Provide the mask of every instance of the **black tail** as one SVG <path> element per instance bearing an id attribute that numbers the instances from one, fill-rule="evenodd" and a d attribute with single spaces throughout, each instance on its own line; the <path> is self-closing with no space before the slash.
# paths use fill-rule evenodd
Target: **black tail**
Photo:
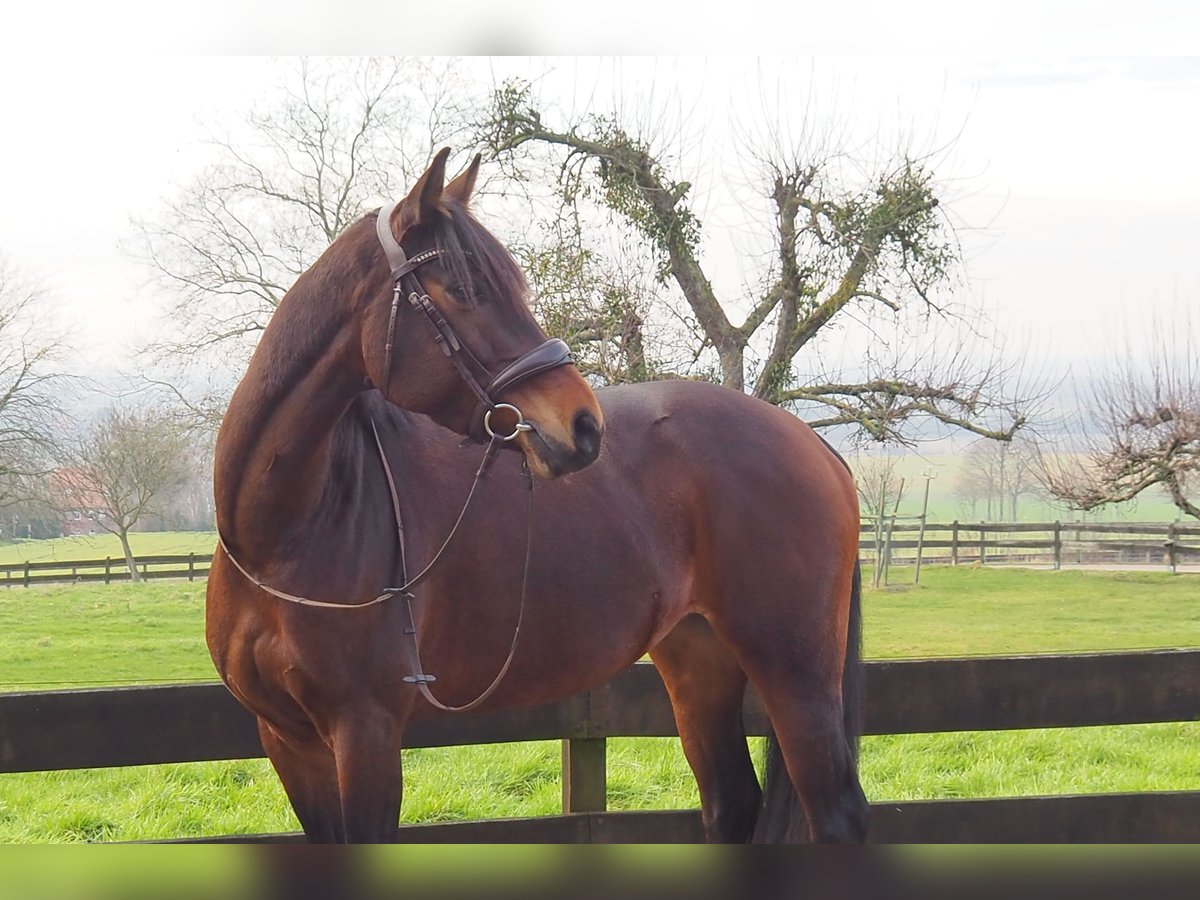
<path id="1" fill-rule="evenodd" d="M 862 641 L 861 564 L 856 560 L 853 576 L 849 612 L 846 655 L 842 683 L 843 714 L 845 735 L 850 747 L 852 758 L 857 766 L 859 741 L 862 731 L 864 708 L 864 669 L 861 658 Z"/>
<path id="2" fill-rule="evenodd" d="M 808 840 L 808 831 L 806 817 L 786 768 L 780 747 L 773 733 L 766 738 L 764 769 L 763 797 L 753 839 L 754 843 L 793 843 Z M 859 738 L 862 732 L 864 685 L 864 672 L 861 660 L 862 630 L 861 599 L 861 565 L 856 561 L 853 576 L 849 612 L 846 654 L 842 682 L 843 717 L 845 734 L 853 764 L 857 767 Z"/>

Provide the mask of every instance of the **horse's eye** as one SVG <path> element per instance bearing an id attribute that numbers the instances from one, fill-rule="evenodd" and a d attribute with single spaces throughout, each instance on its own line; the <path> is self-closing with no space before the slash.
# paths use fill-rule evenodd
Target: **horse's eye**
<path id="1" fill-rule="evenodd" d="M 459 281 L 451 281 L 446 285 L 446 289 L 454 300 L 462 304 L 469 304 L 471 299 L 471 294 Z"/>

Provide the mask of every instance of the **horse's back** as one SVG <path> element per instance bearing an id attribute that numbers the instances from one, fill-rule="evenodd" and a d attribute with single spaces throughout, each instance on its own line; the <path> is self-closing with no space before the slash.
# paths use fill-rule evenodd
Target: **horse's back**
<path id="1" fill-rule="evenodd" d="M 789 490 L 793 499 L 798 496 L 832 505 L 831 514 L 845 512 L 843 501 L 850 499 L 855 519 L 858 507 L 852 478 L 841 458 L 804 422 L 784 410 L 744 394 L 709 383 L 677 380 L 608 387 L 597 391 L 606 420 L 606 463 L 629 473 L 649 465 L 661 476 L 669 468 L 706 481 L 707 486 L 745 492 L 755 481 L 775 490 Z"/>
<path id="2" fill-rule="evenodd" d="M 647 515 L 661 519 L 667 528 L 688 530 L 698 562 L 725 592 L 761 590 L 772 578 L 826 583 L 847 579 L 858 551 L 859 511 L 853 479 L 842 460 L 809 426 L 790 413 L 736 391 L 701 382 L 671 381 L 608 388 L 597 391 L 606 419 L 606 448 L 600 460 L 636 486 Z"/>

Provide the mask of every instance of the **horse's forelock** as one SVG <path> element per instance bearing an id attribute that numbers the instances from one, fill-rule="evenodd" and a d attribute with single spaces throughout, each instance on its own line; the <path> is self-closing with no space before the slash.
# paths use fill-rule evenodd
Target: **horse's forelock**
<path id="1" fill-rule="evenodd" d="M 472 302 L 491 302 L 501 297 L 523 298 L 527 290 L 524 275 L 507 249 L 464 208 L 451 200 L 445 204 L 450 215 L 439 224 L 435 240 L 441 255 L 439 261 L 463 289 L 472 293 L 467 299 Z"/>

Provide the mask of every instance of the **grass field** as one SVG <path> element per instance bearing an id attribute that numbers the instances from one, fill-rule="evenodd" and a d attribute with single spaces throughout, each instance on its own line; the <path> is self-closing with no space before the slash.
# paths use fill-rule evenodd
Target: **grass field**
<path id="1" fill-rule="evenodd" d="M 866 655 L 873 657 L 939 656 L 1200 646 L 1200 576 L 1171 576 L 1161 573 L 1050 572 L 934 567 L 922 571 L 922 585 L 868 591 L 865 601 Z M 863 744 L 863 785 L 874 800 L 1200 788 L 1200 723 L 869 738 Z M 214 676 L 203 642 L 203 584 L 153 583 L 0 590 L 0 691 L 106 684 L 211 680 Z M 296 829 L 278 780 L 264 760 L 0 776 L 0 842 L 115 840 Z M 559 802 L 559 745 L 554 742 L 405 751 L 405 822 L 557 813 Z M 609 742 L 609 802 L 612 809 L 688 807 L 697 804 L 694 784 L 675 739 L 617 739 Z"/>
<path id="2" fill-rule="evenodd" d="M 103 533 L 97 535 L 68 537 L 45 540 L 22 540 L 0 543 L 0 565 L 28 562 L 94 560 L 109 557 L 115 560 L 123 560 L 123 553 L 118 538 L 113 534 Z M 148 532 L 130 534 L 130 544 L 135 556 L 155 555 L 212 554 L 216 544 L 216 532 Z"/>

